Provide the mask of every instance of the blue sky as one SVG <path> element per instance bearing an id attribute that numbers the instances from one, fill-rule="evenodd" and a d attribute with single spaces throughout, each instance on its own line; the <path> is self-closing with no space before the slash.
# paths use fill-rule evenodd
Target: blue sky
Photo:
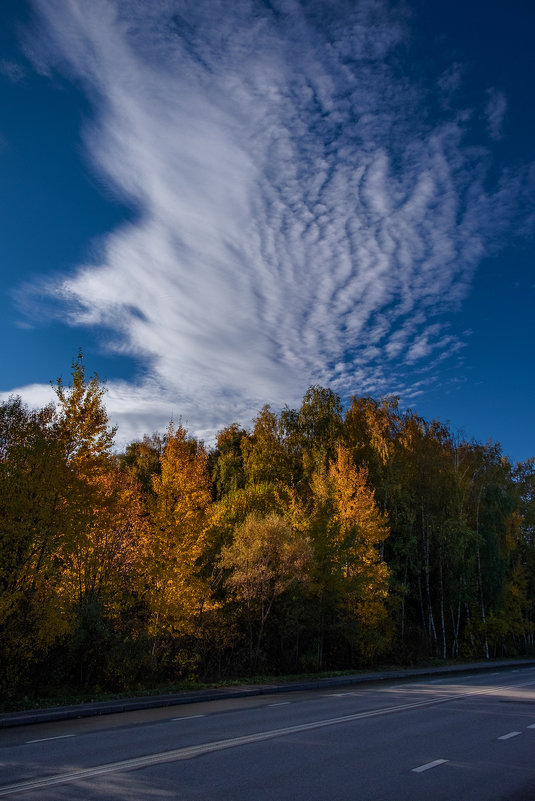
<path id="1" fill-rule="evenodd" d="M 533 32 L 535 8 L 523 2 L 335 0 L 151 0 L 35 0 L 4 0 L 0 6 L 0 167 L 2 179 L 0 218 L 1 321 L 4 351 L 0 390 L 4 398 L 15 391 L 33 405 L 50 399 L 50 380 L 68 376 L 71 361 L 81 346 L 88 370 L 107 380 L 109 416 L 119 425 L 118 445 L 165 427 L 171 416 L 208 441 L 219 428 L 237 420 L 247 426 L 264 403 L 297 405 L 309 384 L 329 386 L 342 396 L 392 393 L 427 418 L 437 417 L 479 441 L 498 440 L 513 461 L 535 456 L 533 356 L 535 129 Z"/>

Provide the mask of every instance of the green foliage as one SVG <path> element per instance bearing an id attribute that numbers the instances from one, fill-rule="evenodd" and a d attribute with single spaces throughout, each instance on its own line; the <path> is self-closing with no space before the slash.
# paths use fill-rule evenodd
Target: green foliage
<path id="1" fill-rule="evenodd" d="M 210 472 L 214 483 L 218 499 L 245 486 L 245 476 L 242 451 L 242 441 L 247 435 L 246 431 L 234 423 L 218 433 L 215 450 L 209 457 Z"/>
<path id="2" fill-rule="evenodd" d="M 145 435 L 141 441 L 135 441 L 127 445 L 124 454 L 119 455 L 118 464 L 120 469 L 134 478 L 138 481 L 145 496 L 152 494 L 153 484 L 153 478 L 161 473 L 161 459 L 166 443 L 166 438 L 154 433 L 151 437 Z"/>
<path id="3" fill-rule="evenodd" d="M 209 452 L 181 427 L 131 443 L 118 458 L 112 451 L 114 433 L 104 406 L 105 388 L 96 375 L 87 380 L 81 355 L 73 363 L 71 385 L 56 381 L 57 404 L 32 412 L 17 397 L 0 404 L 0 691 L 10 699 L 66 688 L 71 691 L 130 690 L 153 683 L 203 676 L 225 677 L 261 668 L 267 672 L 352 668 L 391 656 L 395 662 L 524 654 L 535 650 L 535 460 L 511 467 L 497 445 L 457 441 L 447 426 L 400 409 L 397 399 L 352 398 L 345 415 L 335 392 L 313 385 L 298 408 L 276 412 L 265 405 L 248 432 L 235 423 L 220 431 L 214 448 Z"/>

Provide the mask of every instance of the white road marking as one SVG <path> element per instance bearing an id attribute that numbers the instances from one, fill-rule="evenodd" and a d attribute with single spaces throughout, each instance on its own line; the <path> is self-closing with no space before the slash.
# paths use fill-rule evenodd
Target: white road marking
<path id="1" fill-rule="evenodd" d="M 67 734 L 58 736 L 43 738 L 35 739 L 25 742 L 28 744 L 58 740 L 67 738 L 71 738 L 77 736 L 74 734 Z"/>
<path id="2" fill-rule="evenodd" d="M 527 728 L 531 729 L 535 729 L 535 722 L 534 724 L 528 725 Z"/>
<path id="3" fill-rule="evenodd" d="M 507 740 L 511 738 L 515 737 L 521 734 L 521 732 L 517 731 L 513 731 L 508 733 L 497 738 L 499 740 Z"/>
<path id="4" fill-rule="evenodd" d="M 328 719 L 230 738 L 124 760 L 80 769 L 67 773 L 58 774 L 42 778 L 37 778 L 0 787 L 0 798 L 17 793 L 70 783 L 102 775 L 137 769 L 175 761 L 187 760 L 201 755 L 294 734 L 386 715 L 398 712 L 443 704 L 477 695 L 493 695 L 499 691 L 485 687 L 470 690 L 443 697 L 402 704 Z M 433 767 L 448 760 L 438 760 L 428 765 Z M 531 684 L 531 681 L 515 684 L 515 688 Z M 426 765 L 412 770 L 420 772 Z M 502 687 L 500 692 L 508 688 Z"/>
<path id="5" fill-rule="evenodd" d="M 205 717 L 205 715 L 203 714 L 195 714 L 197 715 L 193 715 L 178 717 L 171 719 L 173 721 L 179 721 L 188 720 Z"/>
<path id="6" fill-rule="evenodd" d="M 292 702 L 286 701 L 284 702 L 282 702 L 272 703 L 267 706 L 271 707 L 276 707 L 289 704 Z"/>
<path id="7" fill-rule="evenodd" d="M 433 761 L 412 769 L 412 772 L 420 773 L 428 770 L 445 763 L 449 761 L 445 759 L 438 759 Z"/>

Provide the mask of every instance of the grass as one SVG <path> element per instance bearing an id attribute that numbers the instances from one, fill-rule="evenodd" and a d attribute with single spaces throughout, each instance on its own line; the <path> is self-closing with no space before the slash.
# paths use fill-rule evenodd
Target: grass
<path id="1" fill-rule="evenodd" d="M 6 701 L 0 701 L 0 712 L 22 711 L 100 702 L 128 698 L 168 695 L 184 692 L 193 692 L 206 689 L 268 684 L 273 685 L 323 678 L 357 674 L 371 671 L 351 669 L 340 671 L 327 671 L 318 673 L 310 672 L 298 674 L 276 675 L 259 675 L 251 677 L 241 677 L 210 682 L 203 682 L 191 680 L 186 680 L 116 693 L 98 691 L 83 693 L 74 693 L 67 690 L 37 698 L 24 697 L 16 700 Z M 403 668 L 387 668 L 400 670 Z"/>
<path id="2" fill-rule="evenodd" d="M 98 691 L 83 693 L 74 693 L 68 690 L 62 691 L 36 698 L 25 697 L 14 700 L 0 700 L 0 713 L 41 709 L 52 707 L 94 703 L 127 698 L 169 695 L 185 692 L 192 692 L 208 689 L 268 684 L 273 685 L 326 678 L 346 676 L 385 671 L 402 671 L 410 666 L 390 665 L 381 665 L 374 668 L 339 670 L 280 675 L 275 676 L 262 674 L 251 677 L 240 677 L 210 682 L 202 682 L 191 680 L 185 680 L 115 693 Z M 413 665 L 414 668 L 437 667 L 452 665 L 462 666 L 464 660 L 441 660 L 434 658 L 419 665 Z M 490 660 L 495 663 L 501 660 Z"/>

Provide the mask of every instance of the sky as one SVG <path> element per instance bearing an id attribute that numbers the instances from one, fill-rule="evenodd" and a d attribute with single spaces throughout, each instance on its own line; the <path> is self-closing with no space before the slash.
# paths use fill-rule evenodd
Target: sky
<path id="1" fill-rule="evenodd" d="M 42 406 L 52 398 L 51 380 L 69 379 L 70 365 L 81 347 L 87 372 L 106 380 L 108 415 L 118 427 L 117 446 L 164 429 L 171 418 L 210 443 L 217 431 L 235 421 L 248 427 L 263 405 L 296 407 L 310 384 L 330 387 L 347 403 L 351 395 L 399 395 L 402 407 L 448 423 L 461 437 L 498 441 L 512 462 L 535 456 L 534 273 L 535 106 L 534 5 L 520 0 L 406 0 L 90 0 L 0 0 L 0 322 L 3 345 L 0 400 L 17 393 L 30 405 Z"/>

